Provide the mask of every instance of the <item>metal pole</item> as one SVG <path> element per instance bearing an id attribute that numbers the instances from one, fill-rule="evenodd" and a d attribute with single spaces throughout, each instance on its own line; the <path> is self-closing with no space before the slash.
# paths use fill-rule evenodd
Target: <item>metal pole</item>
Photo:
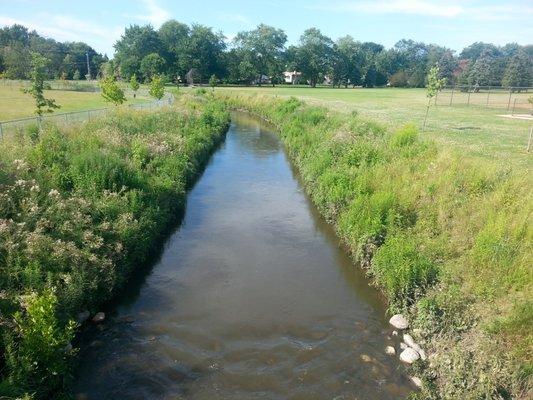
<path id="1" fill-rule="evenodd" d="M 469 105 L 470 101 L 470 88 L 468 88 L 468 93 L 467 102 L 467 106 Z"/>
<path id="2" fill-rule="evenodd" d="M 450 103 L 449 105 L 452 106 L 453 100 L 453 98 L 455 86 L 452 86 L 452 90 L 451 94 Z"/>
<path id="3" fill-rule="evenodd" d="M 533 131 L 533 124 L 530 129 L 528 143 L 527 148 L 527 152 L 529 152 L 530 151 L 530 147 L 532 139 Z M 0 125 L 1 127 L 1 123 Z"/>
<path id="4" fill-rule="evenodd" d="M 512 92 L 512 88 L 509 88 L 509 96 L 507 110 L 509 110 L 510 106 Z"/>
<path id="5" fill-rule="evenodd" d="M 487 94 L 486 105 L 487 107 L 489 103 L 490 90 L 492 88 L 489 86 Z"/>
<path id="6" fill-rule="evenodd" d="M 512 115 L 514 116 L 515 109 L 517 98 L 515 98 L 513 104 Z"/>

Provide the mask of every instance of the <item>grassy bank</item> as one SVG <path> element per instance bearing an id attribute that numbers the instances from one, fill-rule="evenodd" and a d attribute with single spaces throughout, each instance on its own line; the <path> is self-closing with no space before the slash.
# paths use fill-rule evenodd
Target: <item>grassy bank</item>
<path id="1" fill-rule="evenodd" d="M 368 271 L 388 297 L 390 312 L 406 312 L 412 322 L 414 336 L 430 353 L 429 361 L 414 365 L 413 372 L 423 377 L 423 392 L 412 395 L 421 399 L 495 399 L 526 398 L 530 393 L 533 356 L 531 326 L 533 321 L 532 276 L 531 178 L 521 166 L 512 168 L 477 157 L 464 157 L 456 149 L 442 146 L 426 138 L 422 139 L 414 126 L 406 125 L 398 129 L 389 128 L 364 119 L 354 113 L 333 112 L 330 108 L 306 105 L 296 98 L 283 100 L 260 96 L 225 92 L 218 95 L 232 107 L 246 109 L 260 115 L 275 124 L 293 162 L 300 172 L 307 190 L 323 215 L 332 223 L 355 257 Z"/>
<path id="2" fill-rule="evenodd" d="M 74 320 L 79 312 L 86 310 L 94 312 L 124 286 L 133 270 L 146 263 L 159 248 L 166 233 L 175 225 L 184 206 L 186 191 L 226 131 L 230 116 L 219 103 L 213 102 L 178 104 L 179 109 L 167 109 L 154 113 L 119 111 L 106 118 L 69 129 L 59 129 L 54 126 L 44 126 L 40 133 L 35 127 L 24 134 L 0 142 L 0 253 L 1 369 L 3 381 L 0 387 L 0 395 L 14 397 L 26 393 L 36 398 L 52 398 L 68 383 L 72 357 L 76 352 L 70 344 L 76 330 Z"/>
<path id="3" fill-rule="evenodd" d="M 493 95 L 503 97 L 503 108 L 486 107 L 483 102 L 487 94 L 472 94 L 472 105 L 466 106 L 465 93 L 454 93 L 454 106 L 449 106 L 449 94 L 440 93 L 438 106 L 433 106 L 429 112 L 427 128 L 423 135 L 429 137 L 442 147 L 453 147 L 472 157 L 493 161 L 509 163 L 517 167 L 531 168 L 533 164 L 526 148 L 531 122 L 504 118 L 499 115 L 511 113 L 505 107 L 509 95 L 501 94 Z M 296 97 L 311 105 L 322 106 L 348 114 L 355 110 L 362 116 L 381 123 L 389 129 L 408 123 L 421 127 L 423 123 L 427 101 L 425 89 L 378 88 L 370 89 L 307 88 L 286 86 L 274 87 L 252 87 L 216 88 L 216 91 L 229 94 L 248 95 L 256 94 L 283 98 Z M 527 101 L 528 93 L 521 93 L 521 102 Z M 475 102 L 476 95 L 481 97 Z"/>

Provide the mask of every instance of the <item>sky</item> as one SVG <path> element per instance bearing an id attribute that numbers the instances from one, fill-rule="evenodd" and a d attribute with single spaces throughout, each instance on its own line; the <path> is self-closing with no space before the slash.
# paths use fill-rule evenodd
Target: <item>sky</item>
<path id="1" fill-rule="evenodd" d="M 84 41 L 99 51 L 111 57 L 114 52 L 113 45 L 120 37 L 126 27 L 133 24 L 151 24 L 156 28 L 170 18 L 189 24 L 198 23 L 212 27 L 216 31 L 222 31 L 229 41 L 240 31 L 252 29 L 262 22 L 284 30 L 288 37 L 289 44 L 297 44 L 299 37 L 304 30 L 314 26 L 333 39 L 349 34 L 359 41 L 373 41 L 390 47 L 403 38 L 442 45 L 457 51 L 476 41 L 490 42 L 499 45 L 511 42 L 522 44 L 533 44 L 533 0 L 513 0 L 505 1 L 483 0 L 253 0 L 105 0 L 74 1 L 70 0 L 0 0 L 0 27 L 19 23 L 37 31 L 41 35 L 61 41 Z"/>

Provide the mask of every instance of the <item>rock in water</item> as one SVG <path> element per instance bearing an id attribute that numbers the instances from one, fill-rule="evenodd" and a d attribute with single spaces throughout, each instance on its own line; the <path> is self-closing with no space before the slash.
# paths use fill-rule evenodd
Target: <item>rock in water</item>
<path id="1" fill-rule="evenodd" d="M 400 360 L 406 363 L 411 364 L 418 360 L 420 356 L 418 352 L 411 348 L 406 348 L 408 349 L 403 350 L 401 354 L 400 355 Z"/>
<path id="2" fill-rule="evenodd" d="M 92 320 L 95 323 L 99 323 L 104 321 L 105 319 L 105 313 L 103 312 L 99 312 L 95 314 Z"/>
<path id="3" fill-rule="evenodd" d="M 426 360 L 426 355 L 424 351 L 414 340 L 411 335 L 407 334 L 404 334 L 403 337 L 404 342 L 410 347 L 414 349 L 415 351 L 419 353 L 420 357 L 422 360 Z"/>
<path id="4" fill-rule="evenodd" d="M 401 314 L 395 314 L 397 315 L 393 315 L 389 321 L 389 322 L 394 328 L 403 330 L 408 328 L 409 324 L 406 318 Z"/>
<path id="5" fill-rule="evenodd" d="M 392 346 L 387 346 L 385 349 L 386 354 L 391 355 L 395 355 L 396 353 L 396 351 L 394 347 Z"/>

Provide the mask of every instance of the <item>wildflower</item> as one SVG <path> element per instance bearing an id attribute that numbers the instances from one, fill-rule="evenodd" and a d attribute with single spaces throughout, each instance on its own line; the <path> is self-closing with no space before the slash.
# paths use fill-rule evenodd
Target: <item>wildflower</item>
<path id="1" fill-rule="evenodd" d="M 60 194 L 56 189 L 52 189 L 48 194 L 49 197 L 54 198 L 58 198 Z"/>

